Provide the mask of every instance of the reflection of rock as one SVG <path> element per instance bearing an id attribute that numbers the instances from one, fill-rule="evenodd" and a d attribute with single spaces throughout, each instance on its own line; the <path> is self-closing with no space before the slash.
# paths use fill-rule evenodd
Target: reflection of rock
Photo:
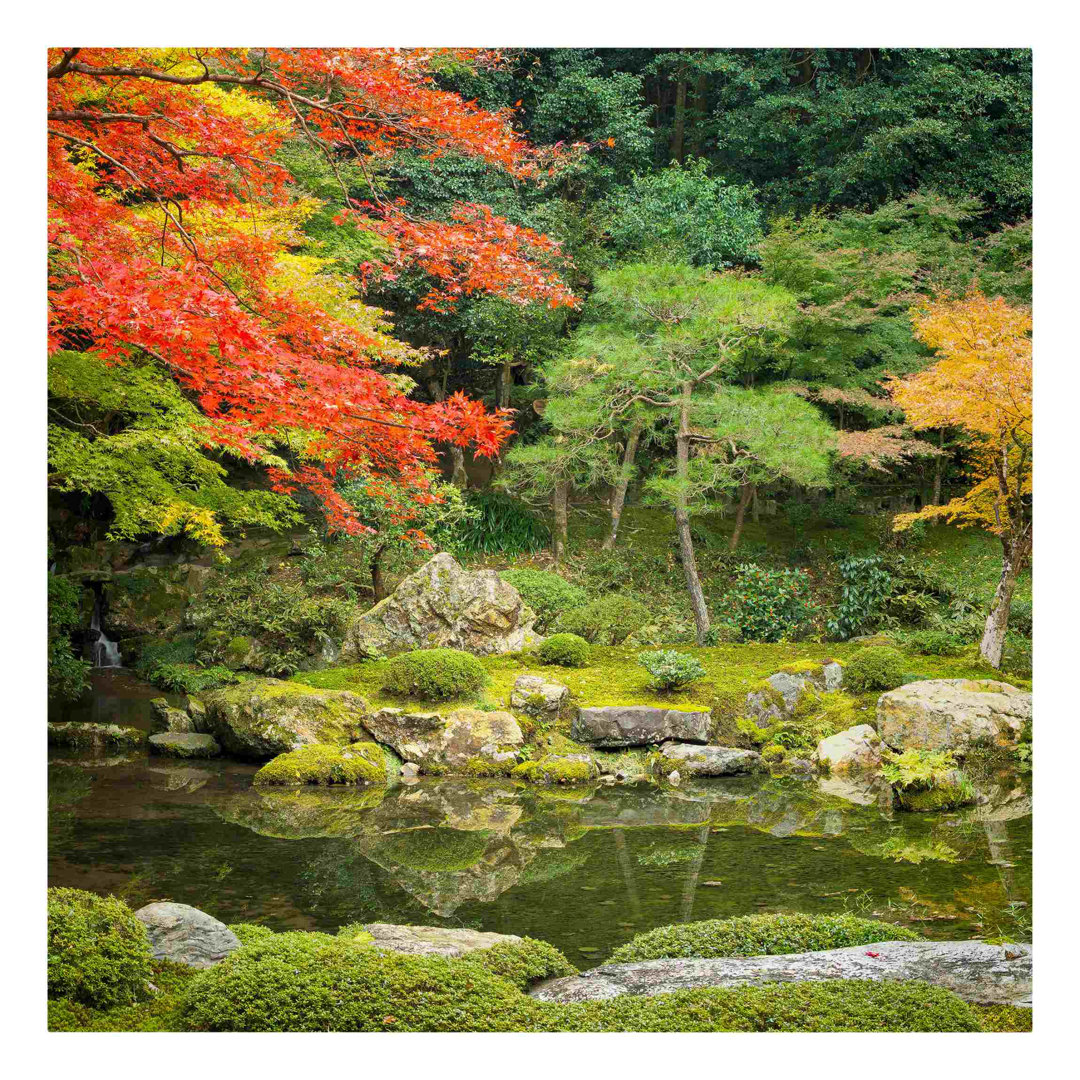
<path id="1" fill-rule="evenodd" d="M 951 990 L 966 1000 L 983 1004 L 1017 1004 L 1031 998 L 1032 951 L 1030 945 L 990 945 L 979 941 L 927 942 L 891 942 L 799 954 L 717 959 L 678 958 L 602 966 L 574 976 L 550 980 L 530 991 L 531 995 L 545 1001 L 572 1002 L 608 999 L 626 994 L 649 995 L 669 993 L 685 989 L 833 979 L 888 980 L 919 980 Z"/>
<path id="2" fill-rule="evenodd" d="M 320 837 L 352 837 L 364 832 L 366 815 L 382 801 L 386 790 L 378 785 L 361 789 L 347 788 L 251 788 L 213 803 L 214 812 L 224 820 L 265 836 L 287 839 L 302 839 Z"/>
<path id="3" fill-rule="evenodd" d="M 754 720 L 758 727 L 765 729 L 780 720 L 792 715 L 803 693 L 808 687 L 821 692 L 830 692 L 841 688 L 843 679 L 842 666 L 833 660 L 824 664 L 810 665 L 802 669 L 782 670 L 768 677 L 760 689 L 752 691 L 746 697 L 746 714 Z"/>
<path id="4" fill-rule="evenodd" d="M 353 622 L 346 634 L 342 655 L 348 661 L 420 648 L 451 647 L 482 655 L 498 654 L 517 651 L 539 639 L 532 629 L 536 617 L 513 587 L 492 570 L 466 571 L 448 553 L 440 553 L 400 583 L 395 592 Z"/>
<path id="5" fill-rule="evenodd" d="M 240 940 L 224 924 L 199 909 L 185 904 L 162 902 L 148 905 L 136 911 L 135 916 L 146 927 L 154 959 L 165 959 L 199 969 L 207 968 L 219 962 L 240 946 Z"/>
<path id="6" fill-rule="evenodd" d="M 880 739 L 876 730 L 870 725 L 864 724 L 853 727 L 821 740 L 816 748 L 819 764 L 833 772 L 860 771 L 873 771 L 879 768 L 882 760 Z"/>
<path id="7" fill-rule="evenodd" d="M 1016 743 L 1024 726 L 1032 717 L 1032 695 L 1009 684 L 987 680 L 941 679 L 911 683 L 881 695 L 877 705 L 877 725 L 883 742 L 896 751 L 911 749 L 947 750 L 962 755 L 974 744 L 1012 745 Z"/>
<path id="8" fill-rule="evenodd" d="M 383 923 L 364 924 L 364 930 L 371 934 L 377 947 L 385 950 L 409 954 L 434 955 L 455 958 L 479 949 L 485 949 L 501 943 L 518 943 L 522 939 L 516 935 L 492 933 L 465 928 L 449 928 L 425 926 L 412 926 Z"/>
<path id="9" fill-rule="evenodd" d="M 171 767 L 148 767 L 146 772 L 155 778 L 153 782 L 155 787 L 167 791 L 184 791 L 192 793 L 203 787 L 213 775 L 205 770 L 183 765 L 176 765 Z"/>
<path id="10" fill-rule="evenodd" d="M 569 689 L 563 684 L 547 680 L 540 676 L 525 674 L 516 678 L 511 695 L 511 707 L 537 717 L 557 718 L 564 703 L 569 698 Z"/>
<path id="11" fill-rule="evenodd" d="M 475 709 L 456 709 L 444 717 L 437 713 L 411 713 L 392 708 L 383 708 L 367 719 L 367 726 L 377 740 L 390 746 L 406 761 L 417 764 L 423 772 L 466 772 L 478 764 L 508 771 L 517 760 L 516 750 L 524 741 L 521 729 L 512 715 L 502 711 L 487 712 Z"/>
<path id="12" fill-rule="evenodd" d="M 820 778 L 817 784 L 818 790 L 826 795 L 862 806 L 891 806 L 892 794 L 890 786 L 877 776 L 863 774 L 854 776 L 832 775 Z"/>
<path id="13" fill-rule="evenodd" d="M 670 709 L 646 706 L 605 706 L 579 709 L 572 730 L 572 739 L 597 747 L 627 747 L 661 743 L 667 740 L 702 743 L 708 740 L 711 714 L 709 709 L 695 710 Z"/>
<path id="14" fill-rule="evenodd" d="M 211 735 L 188 733 L 165 732 L 149 736 L 149 745 L 151 753 L 181 758 L 212 758 L 220 755 L 221 749 L 218 743 Z"/>
<path id="15" fill-rule="evenodd" d="M 682 776 L 726 776 L 757 771 L 762 763 L 760 754 L 754 751 L 714 745 L 699 745 L 677 742 L 666 742 L 659 749 L 664 760 L 662 766 L 664 771 L 676 766 Z"/>

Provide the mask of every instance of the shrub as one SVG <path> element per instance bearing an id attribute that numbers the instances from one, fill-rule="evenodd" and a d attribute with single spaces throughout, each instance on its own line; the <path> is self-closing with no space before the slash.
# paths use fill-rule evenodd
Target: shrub
<path id="1" fill-rule="evenodd" d="M 556 626 L 559 631 L 578 635 L 590 643 L 601 645 L 619 645 L 649 622 L 650 613 L 643 603 L 631 597 L 619 594 L 612 594 L 590 602 L 584 606 L 565 613 L 558 618 Z"/>
<path id="2" fill-rule="evenodd" d="M 385 757 L 382 748 L 374 742 L 361 742 L 343 746 L 316 744 L 307 745 L 277 756 L 258 771 L 253 780 L 254 784 L 279 785 L 313 784 L 322 785 L 370 783 L 385 784 L 387 777 Z"/>
<path id="3" fill-rule="evenodd" d="M 809 578 L 804 571 L 795 569 L 772 570 L 753 564 L 743 564 L 736 568 L 736 582 L 727 598 L 731 622 L 736 625 L 742 641 L 773 642 L 797 637 L 809 628 L 819 609 L 811 598 Z"/>
<path id="4" fill-rule="evenodd" d="M 905 671 L 905 661 L 903 656 L 897 649 L 887 646 L 868 646 L 857 651 L 843 668 L 844 688 L 855 693 L 878 690 L 889 690 L 898 686 L 903 682 Z"/>
<path id="5" fill-rule="evenodd" d="M 71 635 L 82 624 L 81 597 L 79 588 L 72 581 L 50 573 L 48 579 L 48 693 L 50 698 L 73 700 L 79 698 L 89 685 L 89 663 L 77 657 L 72 650 Z"/>
<path id="6" fill-rule="evenodd" d="M 133 1003 L 146 996 L 146 984 L 150 974 L 151 952 L 145 928 L 122 901 L 112 896 L 104 898 L 79 889 L 49 888 L 48 893 L 48 995 L 53 998 L 60 998 L 97 1008 L 109 1008 Z"/>
<path id="7" fill-rule="evenodd" d="M 849 556 L 838 563 L 843 584 L 841 598 L 833 617 L 827 622 L 827 631 L 830 636 L 839 640 L 845 640 L 876 624 L 883 612 L 884 604 L 892 589 L 892 580 L 879 556 Z"/>
<path id="8" fill-rule="evenodd" d="M 315 932 L 285 932 L 244 947 L 193 979 L 180 1000 L 179 1017 L 184 1029 L 199 1031 L 527 1031 L 537 1006 L 512 983 L 485 970 L 480 963 L 382 952 L 349 940 Z"/>
<path id="9" fill-rule="evenodd" d="M 499 576 L 517 590 L 527 605 L 535 611 L 538 617 L 538 627 L 542 632 L 561 614 L 584 605 L 588 599 L 583 589 L 571 584 L 555 573 L 528 569 L 503 571 Z"/>
<path id="10" fill-rule="evenodd" d="M 394 695 L 433 701 L 449 700 L 476 693 L 487 683 L 487 674 L 477 658 L 466 652 L 447 648 L 425 649 L 402 654 L 389 661 L 384 672 L 382 686 L 383 690 Z"/>
<path id="11" fill-rule="evenodd" d="M 1031 637 L 1033 633 L 1033 607 L 1031 599 L 1014 599 L 1010 606 L 1009 620 L 1008 624 L 1010 629 L 1025 637 Z"/>
<path id="12" fill-rule="evenodd" d="M 522 554 L 540 551 L 547 547 L 550 541 L 550 530 L 543 520 L 513 497 L 495 490 L 467 494 L 466 502 L 474 512 L 455 526 L 451 546 L 462 552 L 476 554 Z"/>
<path id="13" fill-rule="evenodd" d="M 927 655 L 946 656 L 956 656 L 962 653 L 967 643 L 956 634 L 946 630 L 921 630 L 910 633 L 906 640 L 907 647 L 913 651 Z"/>
<path id="14" fill-rule="evenodd" d="M 191 664 L 156 663 L 142 668 L 141 672 L 146 680 L 154 685 L 171 692 L 193 694 L 240 682 L 239 676 L 229 668 L 221 665 L 214 665 L 207 667 Z"/>
<path id="15" fill-rule="evenodd" d="M 274 931 L 267 927 L 258 924 L 242 923 L 228 924 L 228 929 L 232 931 L 239 940 L 243 946 L 274 936 Z"/>
<path id="16" fill-rule="evenodd" d="M 959 771 L 953 755 L 948 751 L 933 751 L 921 749 L 910 749 L 887 760 L 881 767 L 881 776 L 892 785 L 897 801 L 905 810 L 938 812 L 958 808 L 974 801 L 976 792 L 969 779 Z"/>
<path id="17" fill-rule="evenodd" d="M 574 975 L 579 973 L 562 952 L 547 942 L 525 937 L 519 942 L 501 942 L 491 947 L 470 952 L 464 959 L 490 973 L 508 981 L 522 991 L 526 991 L 535 983 L 548 978 Z"/>
<path id="18" fill-rule="evenodd" d="M 537 649 L 537 655 L 544 663 L 567 667 L 580 667 L 587 665 L 589 654 L 589 646 L 586 640 L 574 633 L 557 633 L 546 639 Z"/>
<path id="19" fill-rule="evenodd" d="M 695 657 L 672 649 L 640 653 L 638 659 L 651 675 L 649 684 L 652 688 L 660 690 L 673 689 L 687 685 L 705 675 L 705 670 Z"/>
<path id="20" fill-rule="evenodd" d="M 762 914 L 660 927 L 639 935 L 613 952 L 609 962 L 616 963 L 680 957 L 714 958 L 798 953 L 866 944 L 888 940 L 921 940 L 919 935 L 903 927 L 850 915 Z"/>

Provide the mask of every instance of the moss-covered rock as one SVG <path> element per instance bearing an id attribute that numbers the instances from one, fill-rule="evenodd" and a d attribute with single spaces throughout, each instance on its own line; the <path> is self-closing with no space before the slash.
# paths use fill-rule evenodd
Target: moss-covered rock
<path id="1" fill-rule="evenodd" d="M 164 755 L 184 759 L 201 759 L 218 757 L 221 752 L 220 746 L 212 735 L 193 733 L 164 732 L 151 735 L 148 742 L 151 753 Z"/>
<path id="2" fill-rule="evenodd" d="M 72 722 L 48 723 L 48 744 L 83 750 L 93 750 L 102 749 L 117 750 L 133 749 L 142 745 L 146 737 L 146 733 L 136 728 L 114 724 Z"/>
<path id="3" fill-rule="evenodd" d="M 382 748 L 375 742 L 357 742 L 344 746 L 317 744 L 307 745 L 278 756 L 261 768 L 252 781 L 258 785 L 282 785 L 385 784 L 387 780 L 386 760 Z"/>
<path id="4" fill-rule="evenodd" d="M 599 775 L 599 771 L 591 756 L 587 754 L 575 754 L 571 755 L 546 755 L 538 760 L 522 762 L 515 767 L 512 774 L 515 778 L 535 783 L 583 783 L 593 780 Z"/>

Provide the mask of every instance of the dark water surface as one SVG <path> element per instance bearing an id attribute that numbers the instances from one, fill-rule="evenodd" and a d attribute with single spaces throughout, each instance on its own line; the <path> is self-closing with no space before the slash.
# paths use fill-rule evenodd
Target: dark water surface
<path id="1" fill-rule="evenodd" d="M 119 894 L 134 906 L 165 898 L 196 905 L 226 922 L 253 921 L 274 927 L 331 930 L 351 921 L 440 924 L 527 935 L 551 941 L 583 968 L 602 961 L 619 944 L 656 925 L 766 911 L 856 912 L 910 925 L 937 939 L 1009 934 L 1030 941 L 1031 802 L 1020 780 L 998 776 L 990 805 L 947 815 L 892 814 L 867 793 L 831 780 L 744 778 L 688 783 L 673 791 L 650 786 L 543 789 L 508 782 L 432 779 L 383 791 L 252 788 L 255 766 L 231 761 L 184 762 L 138 755 L 92 758 L 52 754 L 49 767 L 50 883 Z M 150 696 L 136 686 L 123 705 L 99 700 L 96 717 L 144 724 Z M 113 672 L 103 690 L 123 695 L 123 674 Z"/>

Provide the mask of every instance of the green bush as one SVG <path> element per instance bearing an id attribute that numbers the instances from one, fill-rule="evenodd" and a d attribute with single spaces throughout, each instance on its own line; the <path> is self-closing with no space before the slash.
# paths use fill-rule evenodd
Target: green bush
<path id="1" fill-rule="evenodd" d="M 845 689 L 855 693 L 879 690 L 890 690 L 902 684 L 905 673 L 905 659 L 898 650 L 889 646 L 868 646 L 857 651 L 844 666 L 843 677 Z"/>
<path id="2" fill-rule="evenodd" d="M 388 662 L 383 675 L 382 687 L 387 693 L 429 701 L 445 701 L 476 693 L 488 682 L 486 671 L 477 658 L 466 652 L 445 648 L 410 651 L 400 655 Z"/>
<path id="3" fill-rule="evenodd" d="M 888 940 L 921 940 L 919 935 L 903 927 L 850 915 L 762 914 L 660 927 L 639 935 L 613 952 L 609 962 L 618 963 L 680 957 L 714 958 L 798 953 L 859 945 Z"/>
<path id="4" fill-rule="evenodd" d="M 145 928 L 122 901 L 111 896 L 104 898 L 79 889 L 49 888 L 48 893 L 48 993 L 50 998 L 65 998 L 77 1003 L 97 1008 L 108 1008 L 131 1004 L 146 996 L 150 972 L 151 952 Z"/>
<path id="5" fill-rule="evenodd" d="M 387 953 L 322 933 L 288 931 L 243 947 L 193 979 L 179 1001 L 179 1020 L 187 1031 L 527 1031 L 537 1006 L 512 983 L 489 972 L 476 962 Z"/>
<path id="6" fill-rule="evenodd" d="M 640 653 L 638 659 L 651 675 L 649 684 L 653 689 L 662 690 L 675 689 L 689 684 L 705 676 L 705 670 L 695 657 L 672 649 Z"/>
<path id="7" fill-rule="evenodd" d="M 574 633 L 557 633 L 544 640 L 537 650 L 538 657 L 544 663 L 567 667 L 580 667 L 587 665 L 589 654 L 589 646 L 586 640 Z"/>
<path id="8" fill-rule="evenodd" d="M 538 615 L 537 627 L 542 633 L 561 614 L 584 605 L 588 599 L 583 589 L 571 584 L 555 573 L 528 569 L 502 571 L 500 577 L 515 588 L 529 607 Z"/>
<path id="9" fill-rule="evenodd" d="M 841 598 L 833 616 L 827 623 L 827 631 L 830 637 L 839 640 L 845 640 L 875 626 L 883 613 L 885 603 L 892 589 L 892 580 L 879 555 L 864 556 L 850 556 L 840 561 L 839 570 L 843 582 Z"/>
<path id="10" fill-rule="evenodd" d="M 736 581 L 727 597 L 730 621 L 738 628 L 742 641 L 769 642 L 795 639 L 809 629 L 818 612 L 817 606 L 811 597 L 809 576 L 804 571 L 796 569 L 769 569 L 750 563 L 736 567 Z"/>
<path id="11" fill-rule="evenodd" d="M 150 962 L 150 981 L 158 992 L 148 994 L 138 1002 L 102 1009 L 95 1008 L 68 998 L 50 999 L 48 1003 L 48 1031 L 124 1032 L 129 1031 L 177 1031 L 176 1009 L 177 997 L 187 983 L 197 974 L 196 970 L 186 965 L 162 959 Z"/>
<path id="12" fill-rule="evenodd" d="M 233 932 L 243 946 L 274 936 L 274 931 L 267 927 L 258 924 L 242 923 L 228 924 L 227 928 Z"/>
<path id="13" fill-rule="evenodd" d="M 908 648 L 914 651 L 925 655 L 946 656 L 959 656 L 964 650 L 968 643 L 955 633 L 945 630 L 937 630 L 931 629 L 911 632 L 907 637 L 905 643 Z"/>
<path id="14" fill-rule="evenodd" d="M 71 635 L 82 624 L 81 597 L 79 588 L 71 581 L 53 574 L 48 574 L 48 697 L 66 700 L 74 700 L 80 697 L 89 685 L 90 664 L 76 656 L 72 650 Z"/>
<path id="15" fill-rule="evenodd" d="M 575 634 L 592 644 L 603 645 L 618 645 L 646 625 L 650 617 L 649 611 L 642 602 L 631 597 L 619 594 L 612 594 L 590 602 L 584 606 L 565 613 L 557 619 L 556 628 L 561 632 Z"/>
<path id="16" fill-rule="evenodd" d="M 253 779 L 255 785 L 290 785 L 309 784 L 322 785 L 370 783 L 385 784 L 387 777 L 385 757 L 382 748 L 375 742 L 361 742 L 343 746 L 316 744 L 307 745 L 277 756 L 258 771 Z"/>
<path id="17" fill-rule="evenodd" d="M 522 991 L 526 991 L 534 984 L 544 979 L 577 974 L 577 970 L 559 949 L 546 942 L 526 937 L 519 942 L 501 942 L 489 948 L 476 950 L 466 955 L 465 959 L 490 973 L 508 981 Z"/>

